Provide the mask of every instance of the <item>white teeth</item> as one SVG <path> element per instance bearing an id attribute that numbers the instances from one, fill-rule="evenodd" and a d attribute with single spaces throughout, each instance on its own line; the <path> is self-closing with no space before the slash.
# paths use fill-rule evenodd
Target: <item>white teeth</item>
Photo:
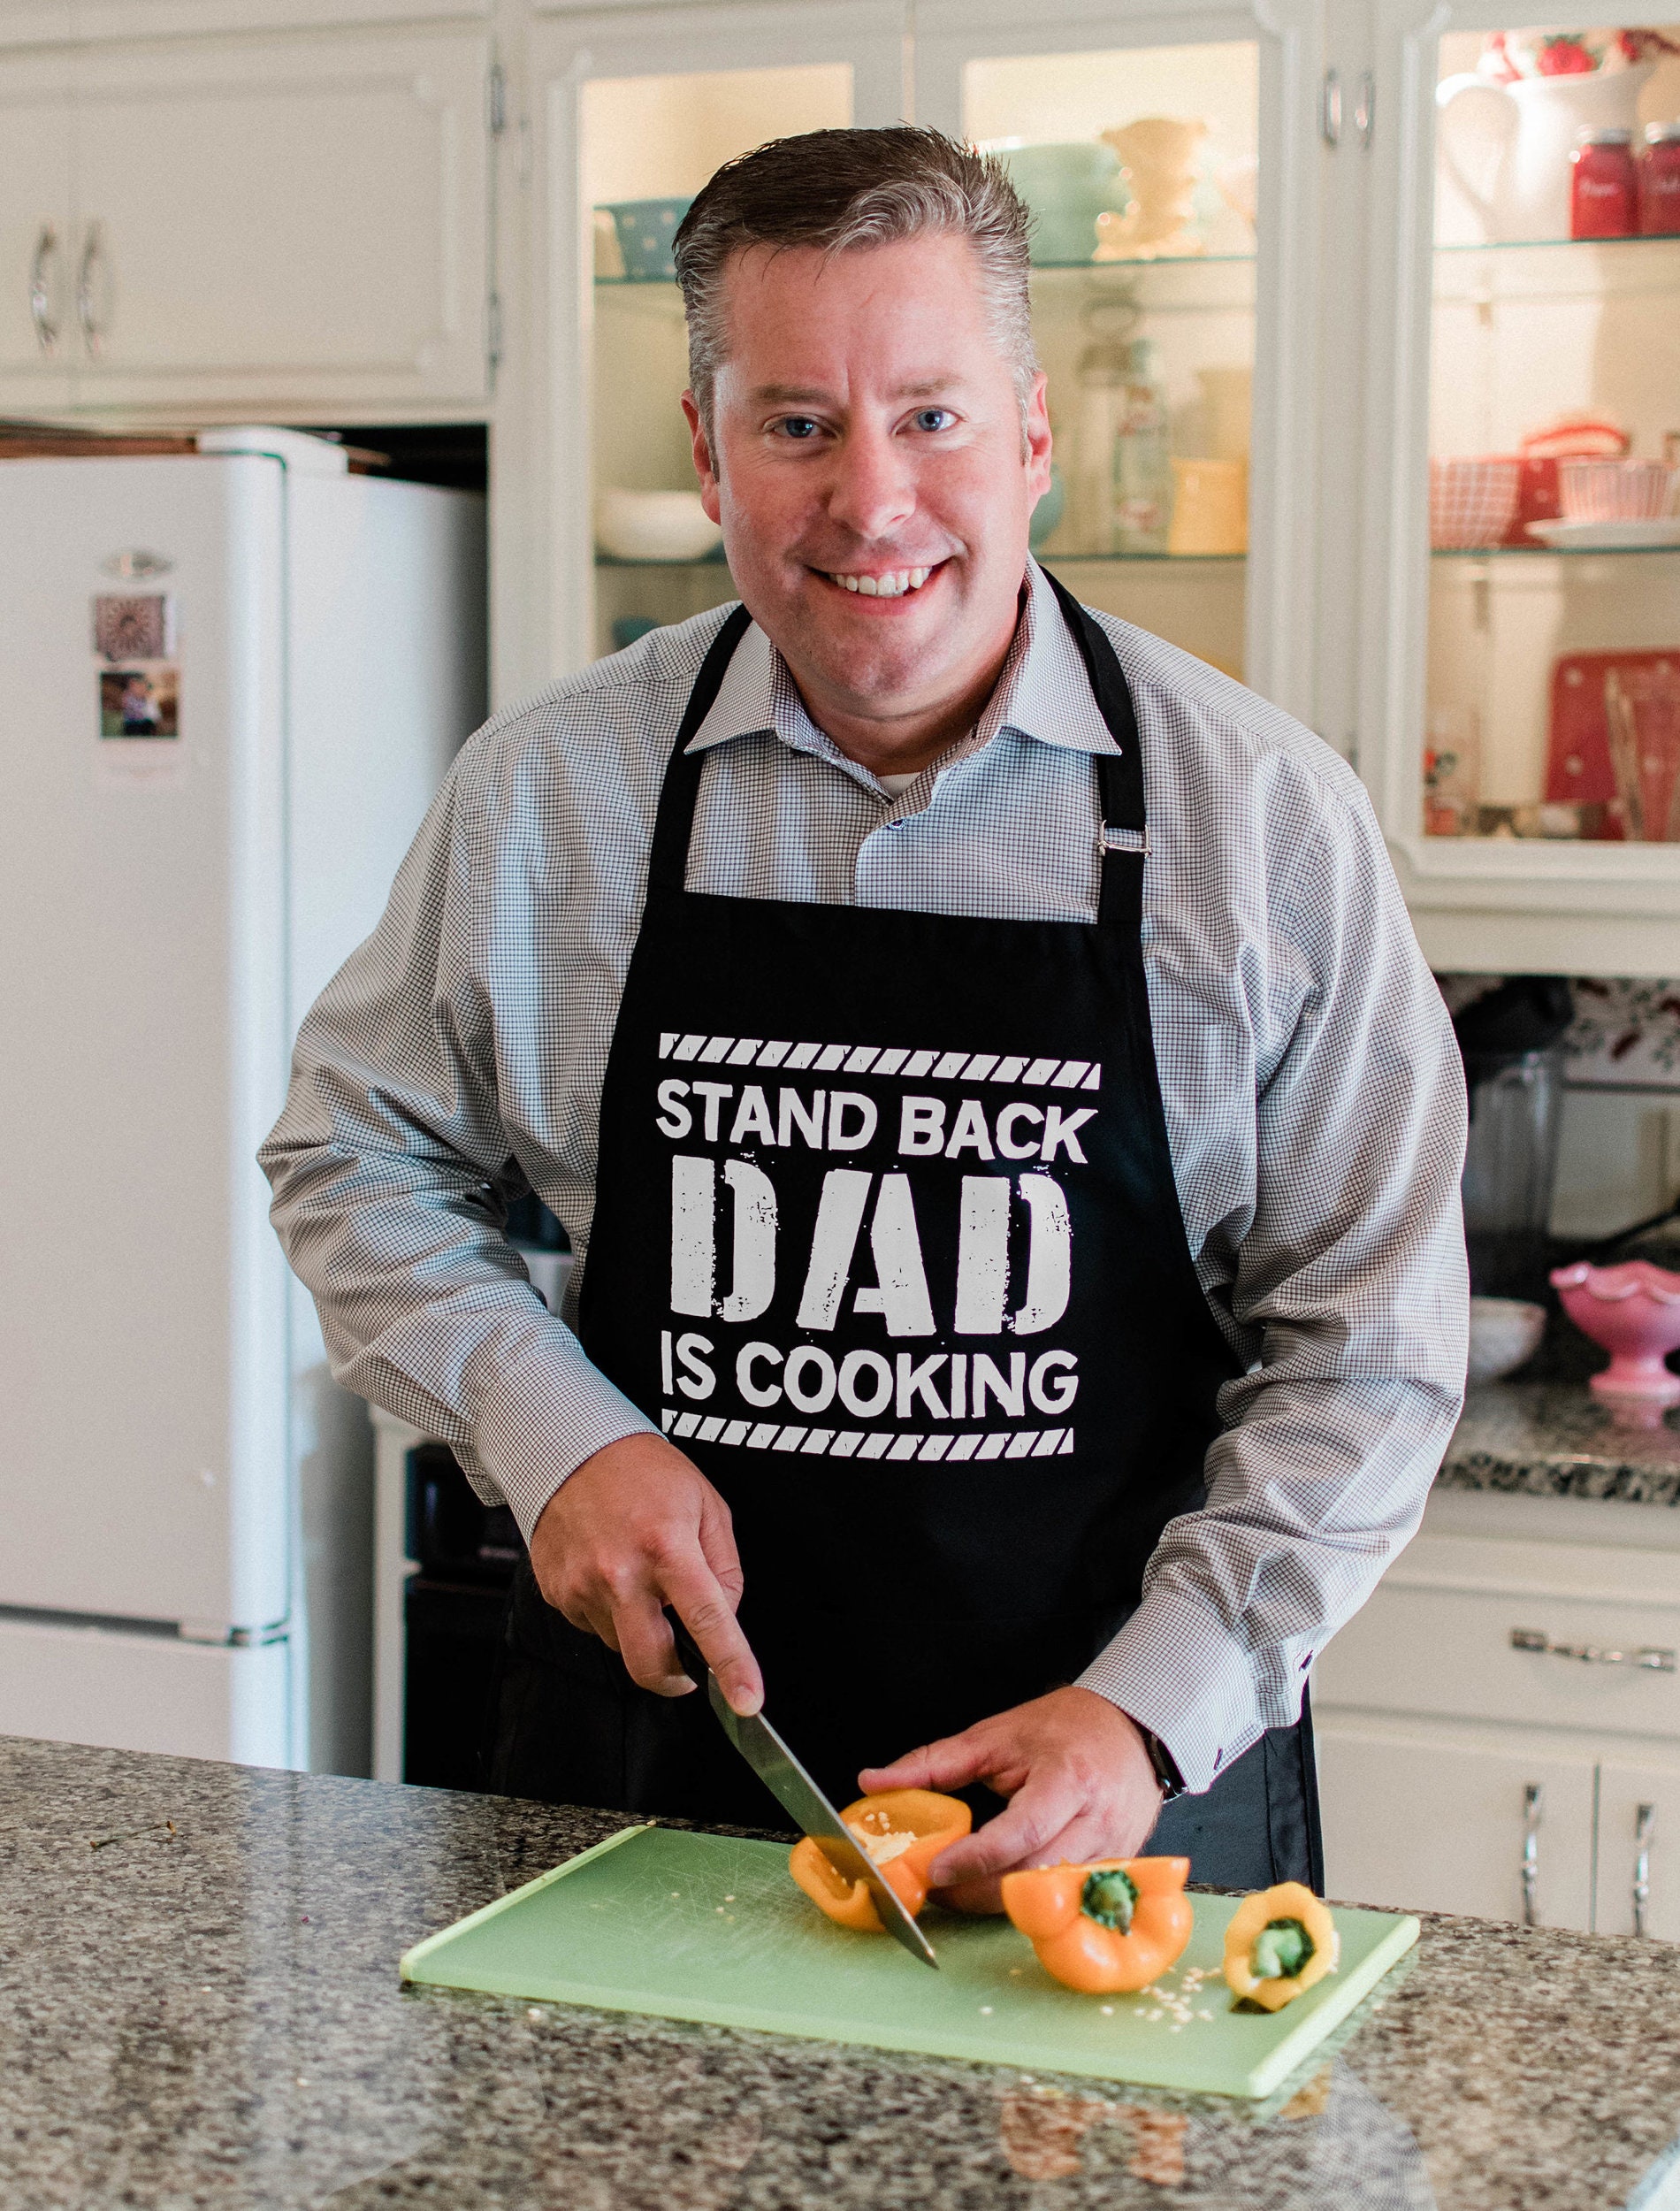
<path id="1" fill-rule="evenodd" d="M 831 580 L 856 595 L 897 597 L 920 588 L 933 571 L 930 566 L 879 575 L 832 573 Z"/>

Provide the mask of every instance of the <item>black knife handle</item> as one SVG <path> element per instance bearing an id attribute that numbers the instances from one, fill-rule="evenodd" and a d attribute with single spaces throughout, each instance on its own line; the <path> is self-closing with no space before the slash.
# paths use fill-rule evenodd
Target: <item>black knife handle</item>
<path id="1" fill-rule="evenodd" d="M 678 1659 L 683 1670 L 700 1689 L 705 1689 L 710 1670 L 698 1645 L 674 1608 L 668 1605 L 664 1608 L 664 1615 L 672 1633 Z"/>

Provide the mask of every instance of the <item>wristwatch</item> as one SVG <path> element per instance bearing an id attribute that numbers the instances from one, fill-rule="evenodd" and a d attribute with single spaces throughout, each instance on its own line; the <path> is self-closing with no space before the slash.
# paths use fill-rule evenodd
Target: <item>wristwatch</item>
<path id="1" fill-rule="evenodd" d="M 1171 1802 L 1187 1793 L 1185 1784 L 1170 1751 L 1158 1736 L 1147 1728 L 1140 1728 L 1144 1746 L 1161 1790 L 1164 1802 Z"/>

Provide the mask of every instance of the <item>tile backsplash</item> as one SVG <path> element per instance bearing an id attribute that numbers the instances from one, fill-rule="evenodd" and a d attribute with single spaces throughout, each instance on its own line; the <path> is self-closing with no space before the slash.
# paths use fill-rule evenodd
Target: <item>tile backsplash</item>
<path id="1" fill-rule="evenodd" d="M 1555 1235 L 1573 1238 L 1604 1237 L 1661 1211 L 1680 1197 L 1680 980 L 1573 977 L 1575 1016 L 1564 1040 L 1569 1066 L 1551 1228 Z M 1455 1014 L 1504 978 L 1494 975 L 1444 975 L 1438 978 L 1447 1003 Z"/>

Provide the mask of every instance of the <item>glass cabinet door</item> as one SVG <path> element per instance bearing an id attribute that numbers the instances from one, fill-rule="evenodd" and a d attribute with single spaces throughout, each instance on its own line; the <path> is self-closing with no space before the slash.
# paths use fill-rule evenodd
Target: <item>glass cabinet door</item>
<path id="1" fill-rule="evenodd" d="M 1285 358 L 1309 362 L 1310 199 L 1301 170 L 1316 152 L 1314 127 L 1287 73 L 1306 65 L 1256 19 L 1251 36 L 1233 36 L 1233 11 L 1174 10 L 1172 43 L 1162 42 L 1160 12 L 1130 25 L 1125 6 L 1062 20 L 934 1 L 917 11 L 917 113 L 1001 155 L 1034 210 L 1034 316 L 1056 441 L 1056 476 L 1033 530 L 1035 551 L 1081 598 L 1168 639 L 1307 715 L 1313 711 L 1310 395 L 1285 389 Z M 1295 210 L 1285 252 L 1280 226 L 1286 208 Z"/>
<path id="2" fill-rule="evenodd" d="M 688 382 L 685 326 L 671 257 L 672 234 L 695 194 L 722 162 L 775 137 L 826 127 L 894 121 L 903 108 L 903 20 L 897 7 L 871 4 L 756 11 L 745 28 L 741 10 L 695 10 L 546 49 L 554 337 L 551 542 L 557 546 L 549 665 L 557 672 L 620 648 L 650 628 L 685 619 L 736 596 L 717 530 L 702 514 L 680 397 Z"/>
<path id="3" fill-rule="evenodd" d="M 1372 516 L 1371 687 L 1364 711 L 1379 740 L 1370 767 L 1425 948 L 1439 966 L 1520 966 L 1673 974 L 1680 902 L 1680 23 L 1631 32 L 1562 22 L 1535 28 L 1498 11 L 1454 10 L 1447 30 L 1419 7 L 1393 12 L 1395 114 L 1417 117 L 1416 133 L 1394 148 L 1394 243 L 1376 241 L 1372 364 L 1394 374 L 1371 471 L 1389 494 Z"/>

